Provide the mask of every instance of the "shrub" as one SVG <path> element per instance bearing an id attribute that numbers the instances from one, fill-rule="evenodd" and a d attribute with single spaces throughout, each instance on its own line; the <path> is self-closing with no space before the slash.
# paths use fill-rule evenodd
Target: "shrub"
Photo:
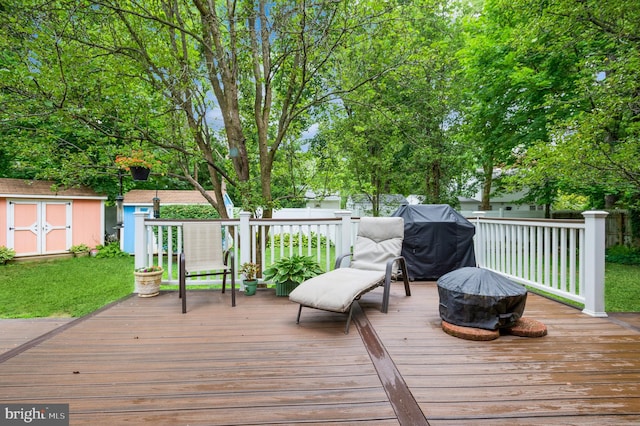
<path id="1" fill-rule="evenodd" d="M 633 265 L 640 265 L 640 249 L 634 247 L 619 245 L 613 246 L 607 249 L 605 257 L 607 262 L 622 264 Z"/>
<path id="2" fill-rule="evenodd" d="M 114 242 L 106 245 L 99 245 L 95 247 L 98 251 L 96 258 L 105 258 L 124 257 L 129 256 L 129 254 L 121 250 L 118 242 Z"/>
<path id="3" fill-rule="evenodd" d="M 69 250 L 72 253 L 78 254 L 79 253 L 87 253 L 91 250 L 90 249 L 86 244 L 82 243 L 83 244 L 75 245 L 71 246 Z"/>
<path id="4" fill-rule="evenodd" d="M 285 247 L 289 247 L 292 243 L 294 247 L 300 245 L 307 247 L 309 243 L 309 239 L 311 239 L 310 243 L 312 248 L 318 248 L 318 236 L 316 232 L 311 232 L 310 235 L 302 234 L 301 239 L 298 233 L 291 234 L 289 233 L 281 233 L 273 235 L 273 243 L 275 247 L 280 247 L 282 240 L 282 245 Z M 333 245 L 330 240 L 328 240 L 326 236 L 322 235 L 320 237 L 320 242 L 321 246 L 325 246 L 328 244 Z M 271 239 L 267 239 L 267 247 L 271 247 Z"/>
<path id="5" fill-rule="evenodd" d="M 5 246 L 0 246 L 0 264 L 4 264 L 15 257 L 16 252 L 12 249 Z"/>

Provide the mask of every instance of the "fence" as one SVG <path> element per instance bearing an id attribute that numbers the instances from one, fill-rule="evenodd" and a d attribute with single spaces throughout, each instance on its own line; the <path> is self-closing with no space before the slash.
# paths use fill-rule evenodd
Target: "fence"
<path id="1" fill-rule="evenodd" d="M 487 218 L 479 211 L 472 220 L 476 228 L 474 247 L 478 266 L 500 273 L 516 281 L 540 290 L 584 304 L 583 312 L 592 316 L 606 316 L 604 309 L 604 260 L 606 211 L 583 212 L 584 220 L 560 220 Z M 239 219 L 222 220 L 225 247 L 230 249 L 234 255 L 236 267 L 250 261 L 261 265 L 263 270 L 278 259 L 296 254 L 314 257 L 324 270 L 331 270 L 335 256 L 350 251 L 359 220 L 346 211 L 337 211 L 334 218 L 302 219 L 253 219 L 248 212 L 241 212 Z M 176 257 L 182 250 L 182 221 L 147 219 L 145 213 L 135 213 L 136 228 L 135 268 L 159 263 L 166 271 L 165 284 L 178 284 Z M 219 281 L 203 278 L 190 280 L 190 284 L 211 284 Z"/>

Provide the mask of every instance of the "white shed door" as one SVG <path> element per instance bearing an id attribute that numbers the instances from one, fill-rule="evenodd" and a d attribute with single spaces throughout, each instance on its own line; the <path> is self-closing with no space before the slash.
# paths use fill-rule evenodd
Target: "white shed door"
<path id="1" fill-rule="evenodd" d="M 17 255 L 34 255 L 58 253 L 66 251 L 70 247 L 72 239 L 71 228 L 71 202 L 45 201 L 12 201 L 8 205 L 8 222 L 9 227 L 8 238 L 8 245 L 15 250 Z"/>

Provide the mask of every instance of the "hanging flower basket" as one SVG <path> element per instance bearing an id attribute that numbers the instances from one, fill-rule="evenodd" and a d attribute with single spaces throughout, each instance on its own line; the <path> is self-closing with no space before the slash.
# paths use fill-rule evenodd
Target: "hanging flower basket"
<path id="1" fill-rule="evenodd" d="M 132 177 L 134 181 L 146 181 L 148 178 L 150 173 L 150 169 L 148 168 L 136 166 L 130 166 L 130 170 Z"/>
<path id="2" fill-rule="evenodd" d="M 116 165 L 121 169 L 130 171 L 134 181 L 147 181 L 151 168 L 157 168 L 161 166 L 161 162 L 155 159 L 153 153 L 147 152 L 141 149 L 136 149 L 125 155 L 118 155 L 115 161 Z"/>

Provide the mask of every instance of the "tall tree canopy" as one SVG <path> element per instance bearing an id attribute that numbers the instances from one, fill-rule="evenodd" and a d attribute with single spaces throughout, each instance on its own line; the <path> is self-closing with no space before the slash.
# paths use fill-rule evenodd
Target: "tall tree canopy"
<path id="1" fill-rule="evenodd" d="M 640 6 L 635 2 L 580 0 L 488 0 L 482 1 L 404 0 L 250 0 L 246 1 L 160 0 L 0 0 L 0 164 L 2 176 L 52 178 L 63 184 L 83 183 L 114 194 L 118 189 L 114 158 L 135 148 L 154 154 L 164 165 L 153 180 L 168 185 L 189 185 L 201 190 L 213 188 L 218 197 L 209 200 L 225 218 L 227 210 L 218 202 L 225 187 L 245 210 L 263 206 L 266 217 L 281 200 L 300 198 L 308 186 L 318 192 L 366 193 L 375 205 L 382 193 L 424 194 L 427 202 L 455 202 L 470 174 L 480 168 L 484 206 L 489 209 L 495 168 L 510 168 L 511 188 L 526 187 L 530 201 L 550 205 L 560 193 L 583 194 L 628 206 L 640 205 L 640 118 Z M 321 130 L 310 142 L 299 138 L 313 123 Z"/>
<path id="2" fill-rule="evenodd" d="M 224 184 L 237 192 L 245 208 L 262 205 L 269 216 L 272 205 L 271 173 L 281 145 L 300 134 L 310 114 L 338 92 L 351 91 L 351 87 L 333 87 L 326 78 L 334 66 L 336 53 L 365 41 L 358 33 L 385 17 L 386 5 L 373 2 L 259 0 L 218 2 L 164 0 L 123 2 L 115 0 L 81 1 L 3 0 L 3 8 L 17 12 L 4 18 L 5 30 L 11 42 L 3 47 L 9 59 L 2 59 L 12 77 L 2 82 L 3 101 L 11 108 L 13 117 L 3 118 L 17 129 L 25 129 L 32 137 L 44 123 L 23 123 L 25 117 L 33 121 L 33 112 L 15 109 L 21 103 L 39 111 L 40 119 L 71 118 L 86 134 L 74 131 L 61 135 L 55 125 L 49 126 L 50 158 L 58 157 L 56 150 L 62 146 L 71 147 L 59 161 L 63 166 L 68 159 L 69 167 L 57 167 L 65 176 L 87 181 L 76 173 L 84 165 L 99 168 L 107 167 L 117 151 L 132 145 L 153 151 L 170 163 L 169 174 L 186 180 L 203 191 L 210 184 L 218 197 L 211 202 L 225 218 L 226 210 L 220 204 Z M 222 120 L 219 128 L 212 127 L 211 114 L 218 112 Z M 100 141 L 99 159 L 90 154 Z M 54 174 L 40 163 L 43 176 Z M 84 145 L 74 144 L 74 139 L 83 139 Z M 363 81 L 373 78 L 364 72 Z"/>

